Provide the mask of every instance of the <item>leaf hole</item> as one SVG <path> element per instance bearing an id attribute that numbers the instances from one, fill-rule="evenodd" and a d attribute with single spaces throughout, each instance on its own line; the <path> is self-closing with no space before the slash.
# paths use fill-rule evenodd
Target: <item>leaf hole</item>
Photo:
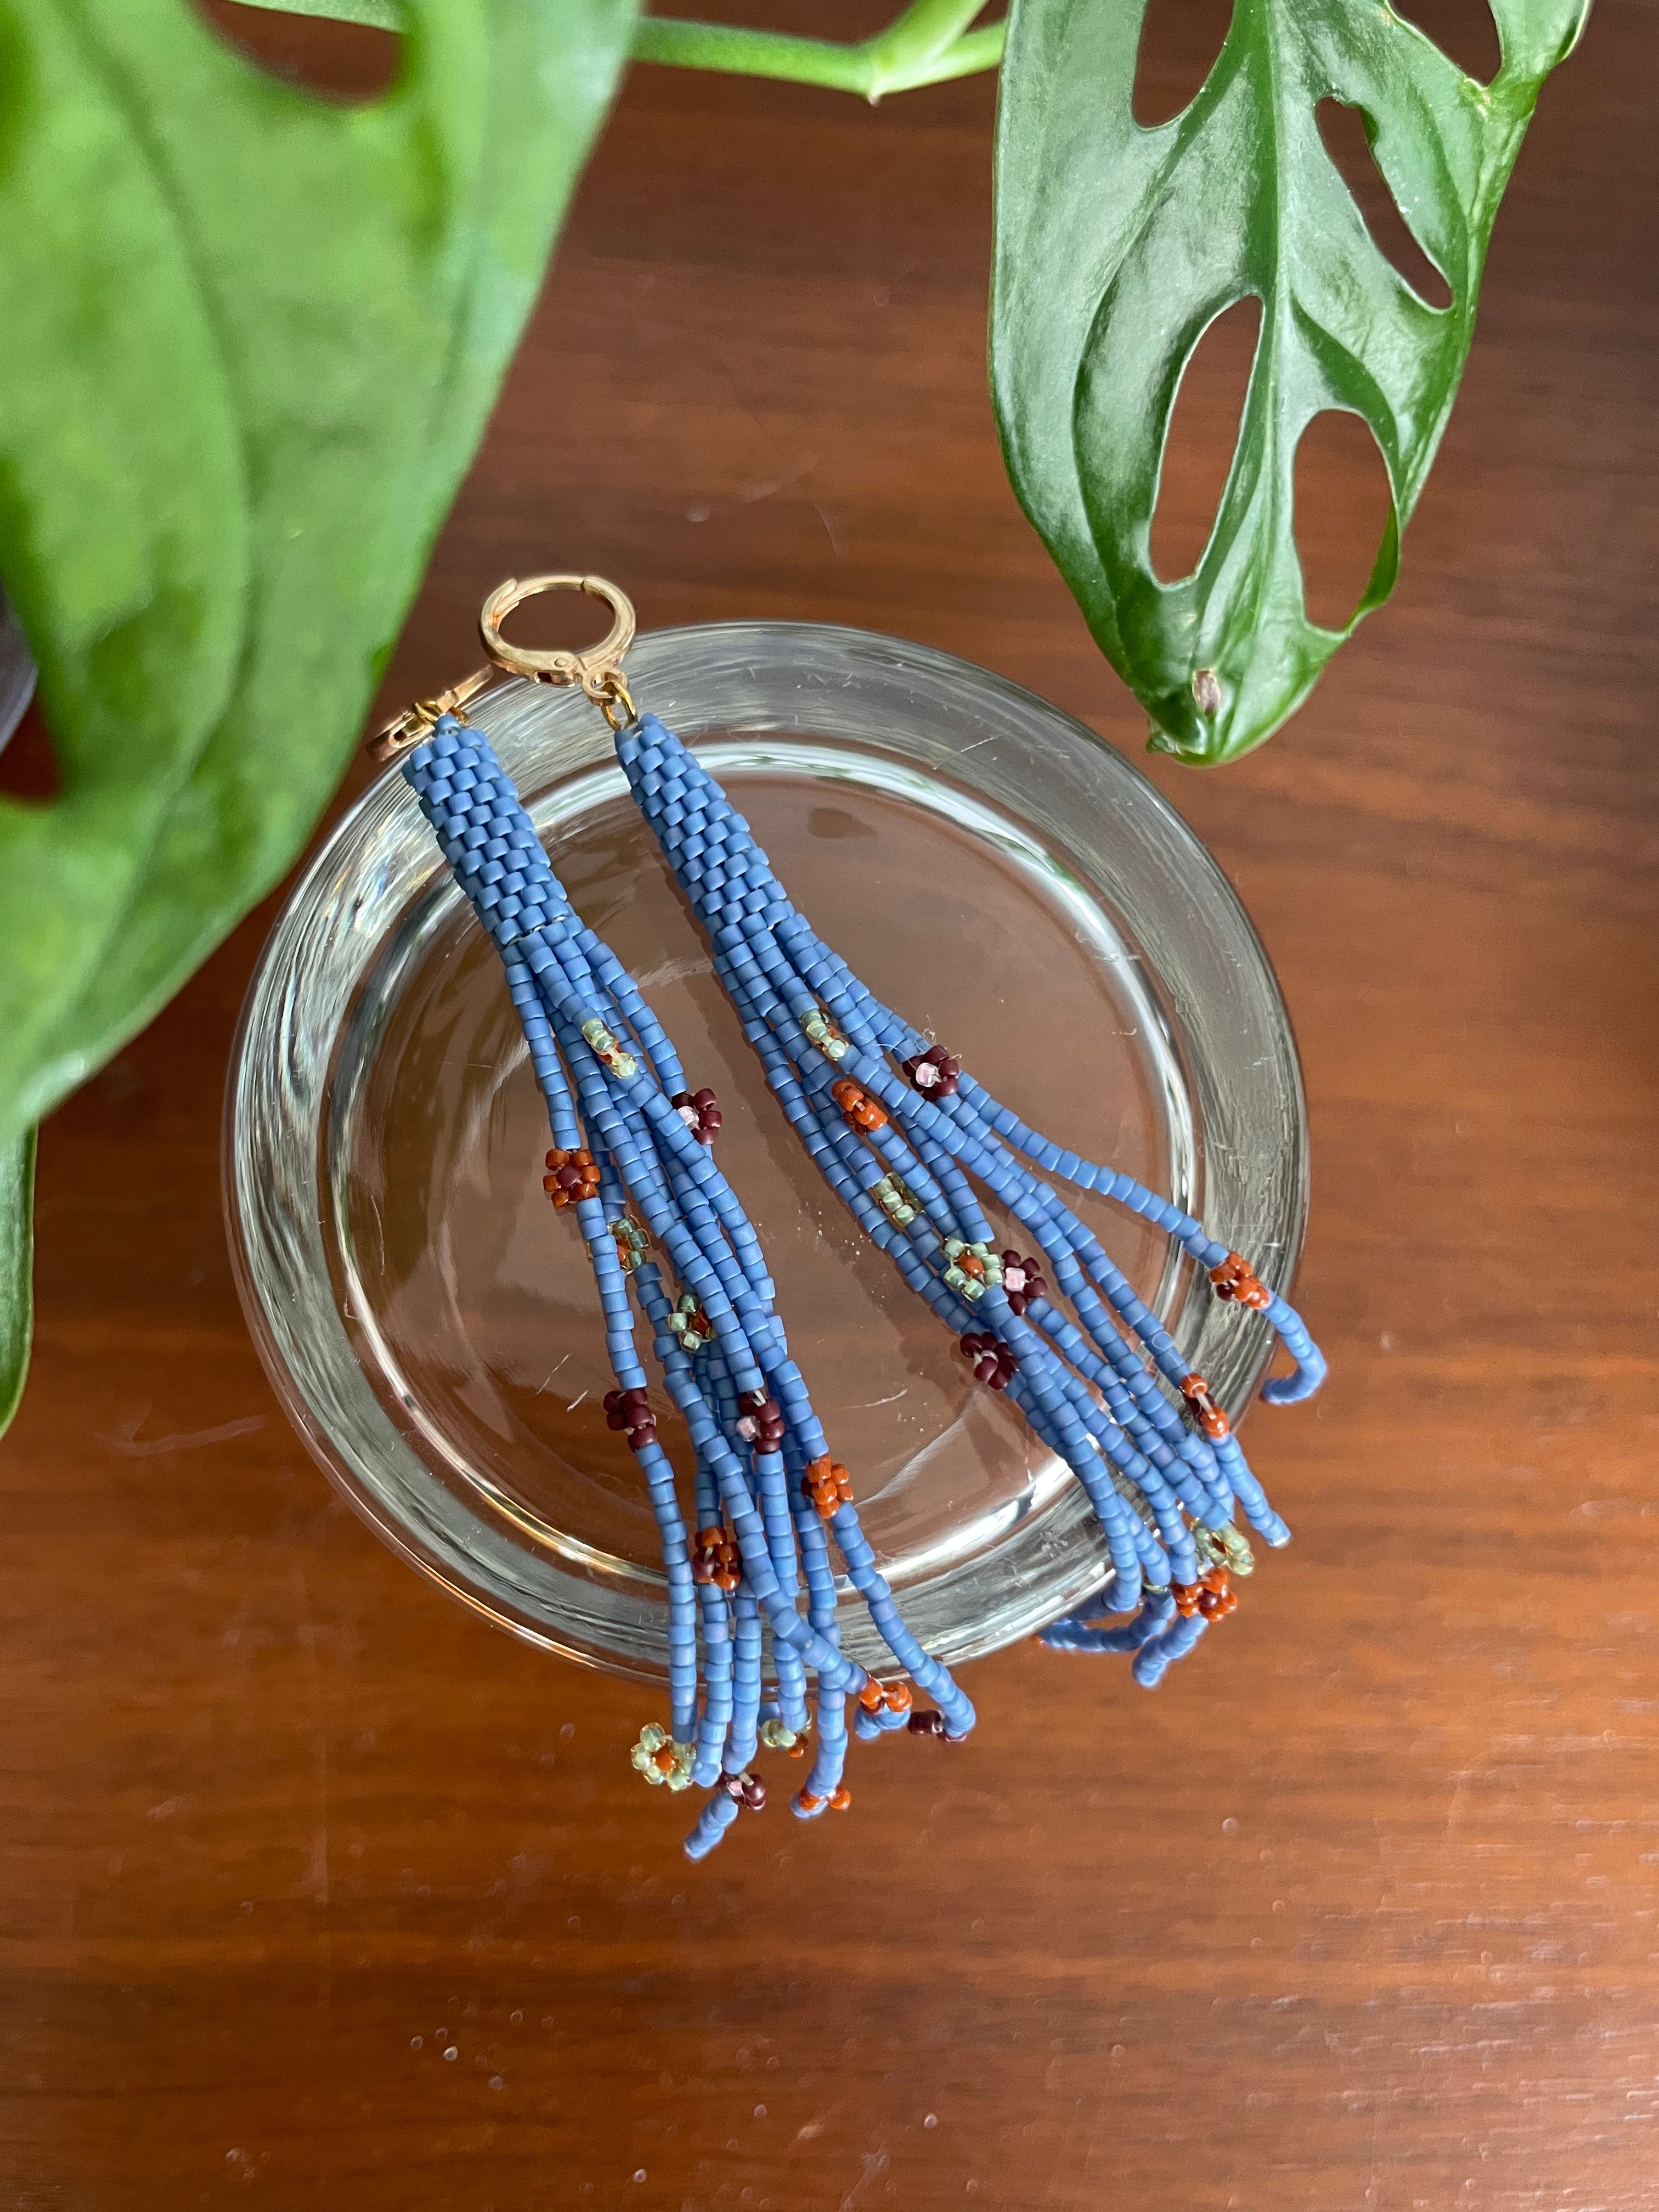
<path id="1" fill-rule="evenodd" d="M 0 744 L 0 799 L 45 805 L 60 797 L 62 782 L 58 755 L 36 698 L 27 707 L 9 738 Z"/>
<path id="2" fill-rule="evenodd" d="M 243 4 L 241 0 L 194 0 L 198 13 L 229 45 L 264 71 L 291 86 L 340 104 L 366 104 L 380 97 L 391 88 L 400 66 L 401 39 L 395 32 L 325 16 L 308 16 Z"/>
<path id="3" fill-rule="evenodd" d="M 1210 76 L 1230 31 L 1234 12 L 1233 0 L 1147 0 L 1139 40 L 1132 100 L 1133 118 L 1144 128 L 1153 129 L 1172 119 L 1191 104 Z"/>
<path id="4" fill-rule="evenodd" d="M 1408 5 L 1395 5 L 1391 10 L 1424 33 L 1465 74 L 1483 86 L 1489 83 L 1501 68 L 1502 52 L 1497 25 L 1488 0 L 1409 0 Z"/>
<path id="5" fill-rule="evenodd" d="M 1206 326 L 1182 371 L 1165 439 L 1151 532 L 1150 555 L 1154 573 L 1165 583 L 1186 577 L 1197 568 L 1213 531 L 1236 447 L 1261 329 L 1261 303 L 1252 295 L 1229 306 Z"/>
<path id="6" fill-rule="evenodd" d="M 1328 631 L 1346 631 L 1366 597 L 1393 515 L 1388 470 L 1370 426 L 1355 413 L 1329 410 L 1316 416 L 1301 435 L 1295 458 L 1293 480 L 1293 528 L 1303 577 L 1304 610 L 1310 623 Z"/>
<path id="7" fill-rule="evenodd" d="M 1429 257 L 1406 222 L 1391 190 L 1375 159 L 1361 110 L 1330 97 L 1319 101 L 1315 115 L 1325 149 L 1352 195 L 1375 244 L 1413 291 L 1430 307 L 1443 310 L 1452 306 L 1453 294 L 1447 279 Z"/>

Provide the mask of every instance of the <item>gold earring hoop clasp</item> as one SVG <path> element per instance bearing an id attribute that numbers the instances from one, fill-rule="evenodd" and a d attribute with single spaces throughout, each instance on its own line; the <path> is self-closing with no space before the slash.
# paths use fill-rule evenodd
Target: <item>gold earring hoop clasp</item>
<path id="1" fill-rule="evenodd" d="M 624 729 L 637 719 L 636 709 L 620 664 L 636 632 L 636 617 L 632 603 L 617 586 L 600 576 L 558 574 L 504 581 L 484 601 L 479 624 L 481 636 L 494 667 L 549 684 L 579 687 L 599 707 L 613 730 Z M 578 591 L 603 603 L 611 613 L 611 629 L 598 645 L 581 651 L 532 649 L 514 646 L 501 635 L 501 623 L 518 605 L 532 597 L 555 591 Z M 422 700 L 393 718 L 379 731 L 367 749 L 376 763 L 384 765 L 424 740 L 443 713 L 454 712 L 484 690 L 493 679 L 494 668 L 487 666 L 434 698 Z"/>
<path id="2" fill-rule="evenodd" d="M 480 633 L 485 649 L 498 665 L 533 680 L 561 686 L 578 686 L 600 707 L 613 728 L 623 728 L 635 718 L 635 709 L 620 665 L 636 632 L 635 611 L 627 595 L 608 580 L 594 575 L 556 574 L 504 581 L 485 600 L 480 617 Z M 558 591 L 575 591 L 602 602 L 612 615 L 611 629 L 599 644 L 579 652 L 564 649 L 532 649 L 513 645 L 502 636 L 501 623 L 516 607 L 532 596 Z"/>

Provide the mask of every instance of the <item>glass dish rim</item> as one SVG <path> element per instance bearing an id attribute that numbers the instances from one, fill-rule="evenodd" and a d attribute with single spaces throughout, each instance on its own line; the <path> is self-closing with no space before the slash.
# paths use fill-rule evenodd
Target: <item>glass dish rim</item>
<path id="1" fill-rule="evenodd" d="M 619 1650 L 597 1629 L 592 1589 L 572 1588 L 562 1609 L 525 1580 L 523 1553 L 480 1523 L 462 1568 L 453 1557 L 453 1529 L 392 1510 L 385 1488 L 340 1438 L 283 1343 L 283 1331 L 270 1297 L 274 1247 L 244 1177 L 249 1075 L 256 1041 L 284 1042 L 278 1007 L 293 1018 L 306 1002 L 274 973 L 276 960 L 301 918 L 323 915 L 349 933 L 361 902 L 348 897 L 353 852 L 361 871 L 378 811 L 419 822 L 412 798 L 395 775 L 377 776 L 339 817 L 297 878 L 260 951 L 238 1020 L 225 1096 L 222 1160 L 224 1207 L 234 1278 L 256 1347 L 289 1419 L 334 1485 L 385 1542 L 450 1595 L 521 1638 L 580 1663 L 648 1680 L 661 1670 L 637 1651 Z M 641 634 L 631 656 L 630 676 L 659 690 L 653 701 L 672 721 L 673 676 L 699 653 L 726 647 L 736 664 L 762 662 L 782 674 L 827 653 L 946 691 L 961 691 L 1066 737 L 1093 768 L 1103 804 L 1143 816 L 1139 835 L 1158 829 L 1193 873 L 1184 885 L 1246 969 L 1267 1025 L 1285 1147 L 1274 1237 L 1258 1241 L 1252 1255 L 1273 1287 L 1289 1291 L 1300 1252 L 1309 1206 L 1307 1114 L 1294 1034 L 1266 950 L 1231 884 L 1179 811 L 1133 763 L 1079 720 L 1008 678 L 938 649 L 845 625 L 750 620 L 683 626 Z M 548 754 L 586 704 L 574 695 L 508 680 L 471 710 L 482 725 L 507 725 L 495 740 L 510 770 L 525 781 L 522 755 Z M 977 1632 L 969 1622 L 935 1647 L 953 1663 L 1004 1647 L 1060 1614 L 1101 1585 L 1104 1561 L 1099 1545 L 1073 1544 L 1072 1572 L 1055 1576 L 1050 1593 Z M 1249 1405 L 1273 1352 L 1266 1323 L 1233 1312 L 1226 1337 L 1202 1358 L 1218 1397 L 1237 1419 Z M 359 1413 L 372 1407 L 384 1430 L 379 1444 L 416 1456 L 374 1396 L 335 1311 L 338 1336 L 362 1389 Z M 320 1098 L 300 1176 L 326 1205 Z M 389 926 L 358 959 L 353 988 L 340 998 L 326 1060 Z M 1210 1334 L 1203 1324 L 1214 1305 L 1201 1283 L 1189 1284 L 1178 1321 L 1200 1314 L 1194 1364 Z M 1059 1533 L 1072 1540 L 1091 1531 L 1080 1493 Z M 443 867 L 434 847 L 416 868 L 410 898 Z M 740 714 L 722 711 L 714 726 L 728 739 L 744 734 Z M 1132 944 L 1144 943 L 1146 914 L 1123 914 Z M 526 785 L 534 803 L 545 803 L 560 783 L 538 783 L 532 770 Z M 1200 1091 L 1213 1073 L 1202 1054 L 1188 1073 Z M 832 743 L 835 733 L 817 720 L 802 730 Z M 832 719 L 833 698 L 812 694 L 825 719 Z M 756 726 L 787 737 L 775 714 Z M 1206 1212 L 1225 1234 L 1207 1190 Z"/>

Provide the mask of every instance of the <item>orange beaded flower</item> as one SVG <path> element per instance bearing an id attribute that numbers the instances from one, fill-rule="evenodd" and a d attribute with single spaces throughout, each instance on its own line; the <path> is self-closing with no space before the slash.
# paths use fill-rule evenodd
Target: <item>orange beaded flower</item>
<path id="1" fill-rule="evenodd" d="M 831 1085 L 831 1093 L 848 1124 L 867 1134 L 885 1127 L 889 1119 L 887 1113 L 861 1086 L 849 1079 L 842 1078 Z"/>
<path id="2" fill-rule="evenodd" d="M 1213 1399 L 1206 1379 L 1200 1374 L 1192 1373 L 1183 1378 L 1181 1387 L 1187 1405 L 1206 1435 L 1212 1441 L 1220 1441 L 1231 1435 L 1231 1425 L 1225 1413 Z"/>
<path id="3" fill-rule="evenodd" d="M 697 1530 L 691 1561 L 691 1571 L 694 1583 L 709 1584 L 728 1594 L 736 1589 L 740 1576 L 740 1556 L 738 1546 L 722 1524 Z"/>
<path id="4" fill-rule="evenodd" d="M 1270 1295 L 1248 1262 L 1237 1251 L 1230 1251 L 1225 1260 L 1209 1273 L 1218 1297 L 1224 1301 L 1234 1301 L 1256 1310 L 1266 1310 L 1270 1302 Z"/>
<path id="5" fill-rule="evenodd" d="M 850 1808 L 852 1798 L 850 1790 L 843 1784 L 836 1786 L 827 1799 L 805 1789 L 797 1793 L 794 1802 L 800 1810 L 805 1813 L 815 1813 L 827 1803 L 830 1809 L 843 1811 Z"/>
<path id="6" fill-rule="evenodd" d="M 848 1469 L 826 1455 L 808 1464 L 803 1474 L 804 1489 L 823 1520 L 830 1521 L 842 1504 L 853 1503 L 853 1492 Z"/>
<path id="7" fill-rule="evenodd" d="M 1218 1566 L 1209 1569 L 1196 1583 L 1172 1583 L 1170 1589 L 1178 1614 L 1186 1619 L 1200 1613 L 1209 1621 L 1225 1617 L 1237 1609 L 1237 1599 L 1230 1586 L 1230 1578 L 1226 1568 Z"/>
<path id="8" fill-rule="evenodd" d="M 901 1681 L 884 1684 L 872 1676 L 857 1693 L 859 1703 L 866 1712 L 874 1713 L 884 1707 L 891 1712 L 908 1712 L 912 1703 L 912 1693 L 908 1685 Z"/>
<path id="9" fill-rule="evenodd" d="M 556 1210 L 597 1196 L 599 1186 L 599 1173 L 590 1152 L 583 1147 L 570 1151 L 555 1149 L 548 1151 L 544 1186 Z"/>

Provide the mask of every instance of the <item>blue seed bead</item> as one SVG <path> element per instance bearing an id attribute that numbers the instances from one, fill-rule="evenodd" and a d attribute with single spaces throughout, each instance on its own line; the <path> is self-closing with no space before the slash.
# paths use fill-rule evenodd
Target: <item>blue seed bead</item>
<path id="1" fill-rule="evenodd" d="M 694 1862 L 702 1860 L 713 1850 L 738 1815 L 739 1807 L 724 1790 L 716 1790 L 708 1801 L 684 1846 L 686 1856 Z"/>
<path id="2" fill-rule="evenodd" d="M 1170 1664 L 1190 1652 L 1206 1632 L 1207 1623 L 1200 1613 L 1184 1619 L 1177 1618 L 1165 1632 L 1143 1644 L 1134 1660 L 1132 1669 L 1133 1679 L 1141 1687 L 1156 1689 Z"/>

